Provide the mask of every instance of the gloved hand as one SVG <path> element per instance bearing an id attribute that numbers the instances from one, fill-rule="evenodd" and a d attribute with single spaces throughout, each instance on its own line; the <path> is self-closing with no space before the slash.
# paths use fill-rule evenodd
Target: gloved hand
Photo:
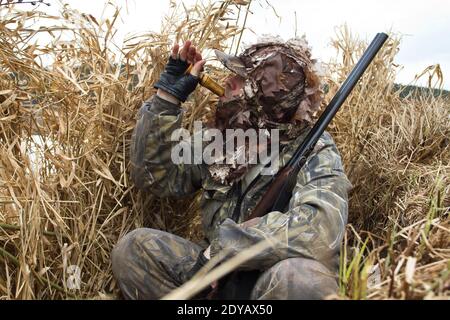
<path id="1" fill-rule="evenodd" d="M 172 50 L 172 53 L 164 71 L 161 75 L 159 80 L 155 83 L 154 87 L 171 95 L 179 101 L 186 101 L 187 97 L 194 91 L 199 81 L 199 74 L 203 68 L 205 62 L 202 58 L 201 54 L 197 52 L 196 48 L 191 45 L 191 41 L 186 41 L 182 49 L 179 52 L 179 45 L 175 44 Z M 194 64 L 189 74 L 185 74 L 190 64 Z"/>

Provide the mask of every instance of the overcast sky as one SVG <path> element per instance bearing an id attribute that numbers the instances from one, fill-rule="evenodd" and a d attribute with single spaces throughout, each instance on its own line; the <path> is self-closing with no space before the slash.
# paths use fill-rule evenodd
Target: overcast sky
<path id="1" fill-rule="evenodd" d="M 276 16 L 272 7 L 267 4 L 266 0 L 254 0 L 251 6 L 253 14 L 249 16 L 247 26 L 259 35 L 265 33 L 278 34 L 287 40 L 295 35 L 295 12 L 297 17 L 298 34 L 305 34 L 313 49 L 313 55 L 324 62 L 328 61 L 334 52 L 329 46 L 330 40 L 335 35 L 335 28 L 345 23 L 349 26 L 350 30 L 361 38 L 371 40 L 377 32 L 392 31 L 402 35 L 403 39 L 397 61 L 403 68 L 398 75 L 397 81 L 406 84 L 411 82 L 415 75 L 430 65 L 439 63 L 444 73 L 444 88 L 450 89 L 450 20 L 450 0 L 379 0 L 375 1 L 361 0 L 307 0 L 286 0 L 270 1 L 281 20 Z M 148 0 L 114 0 L 122 9 L 119 39 L 128 33 L 148 31 L 158 31 L 164 14 L 168 13 L 169 0 L 152 1 Z M 101 16 L 106 0 L 64 0 L 71 6 L 84 12 L 90 13 L 97 17 Z M 257 36 L 250 31 L 245 31 L 243 38 L 243 42 L 253 42 Z M 196 0 L 184 0 L 185 4 L 193 4 Z M 40 7 L 45 10 L 56 10 L 56 5 L 48 9 Z M 53 4 L 52 0 L 46 0 Z"/>

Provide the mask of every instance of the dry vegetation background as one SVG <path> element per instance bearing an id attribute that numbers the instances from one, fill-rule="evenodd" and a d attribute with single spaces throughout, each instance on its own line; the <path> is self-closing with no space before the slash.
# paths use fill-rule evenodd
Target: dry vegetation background
<path id="1" fill-rule="evenodd" d="M 65 7 L 59 16 L 49 16 L 39 10 L 24 12 L 26 7 L 0 8 L 0 297 L 6 299 L 115 298 L 118 291 L 111 272 L 110 252 L 117 240 L 132 229 L 145 225 L 166 230 L 196 240 L 200 235 L 197 199 L 175 200 L 153 198 L 134 189 L 128 175 L 130 138 L 138 108 L 153 93 L 152 84 L 163 69 L 172 41 L 191 39 L 202 49 L 236 50 L 248 10 L 248 1 L 221 1 L 189 8 L 172 4 L 160 34 L 144 33 L 130 38 L 120 50 L 112 42 L 118 13 L 102 21 Z M 450 103 L 448 98 L 426 93 L 403 98 L 393 84 L 397 67 L 394 61 L 399 49 L 400 37 L 392 36 L 329 128 L 336 141 L 344 159 L 347 172 L 354 186 L 351 196 L 349 224 L 341 257 L 340 298 L 365 299 L 399 299 L 448 298 L 450 290 L 449 270 L 450 262 L 449 178 L 450 174 Z M 331 43 L 336 47 L 338 59 L 327 64 L 328 102 L 367 45 L 341 27 Z M 196 120 L 210 116 L 216 99 L 208 92 L 200 88 L 185 105 L 187 128 Z M 66 287 L 70 264 L 81 267 L 81 290 L 71 290 Z M 442 77 L 437 66 L 433 66 L 424 74 L 439 82 Z M 226 74 L 210 65 L 207 71 L 221 81 Z M 42 33 L 51 38 L 50 44 L 42 45 L 36 40 Z M 42 61 L 44 57 L 55 62 L 44 67 Z"/>

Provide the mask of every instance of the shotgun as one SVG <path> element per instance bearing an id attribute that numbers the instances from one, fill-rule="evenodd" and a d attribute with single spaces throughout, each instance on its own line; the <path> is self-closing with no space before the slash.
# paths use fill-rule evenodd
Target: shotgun
<path id="1" fill-rule="evenodd" d="M 335 115 L 355 86 L 375 56 L 388 38 L 388 35 L 384 33 L 378 33 L 375 37 L 340 88 L 337 92 L 306 137 L 296 150 L 292 157 L 284 167 L 273 177 L 269 187 L 249 216 L 247 220 L 263 216 L 272 211 L 278 211 L 283 212 L 289 201 L 292 195 L 292 192 L 296 184 L 297 176 L 300 170 L 306 162 L 317 142 Z"/>

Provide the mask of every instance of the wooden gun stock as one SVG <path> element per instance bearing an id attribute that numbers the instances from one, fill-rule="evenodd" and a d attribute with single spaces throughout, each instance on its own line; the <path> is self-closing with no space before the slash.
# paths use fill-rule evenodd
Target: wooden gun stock
<path id="1" fill-rule="evenodd" d="M 260 217 L 271 211 L 273 205 L 276 201 L 279 194 L 285 186 L 294 169 L 293 167 L 285 167 L 280 170 L 270 184 L 268 189 L 256 206 L 250 215 L 247 220 L 250 220 L 257 217 Z"/>

